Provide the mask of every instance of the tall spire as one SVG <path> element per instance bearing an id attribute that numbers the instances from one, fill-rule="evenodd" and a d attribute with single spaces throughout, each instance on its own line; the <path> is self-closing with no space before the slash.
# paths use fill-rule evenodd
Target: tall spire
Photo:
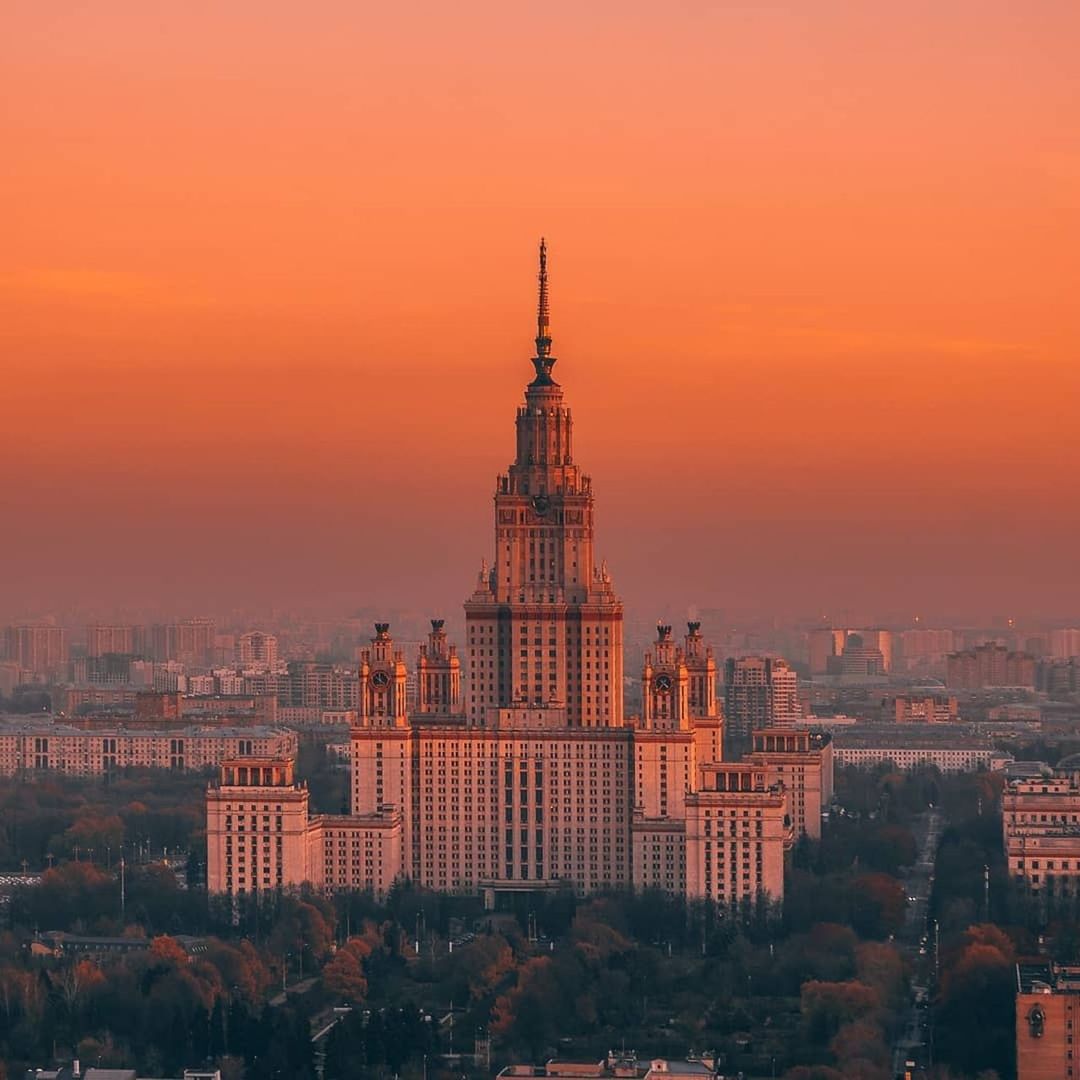
<path id="1" fill-rule="evenodd" d="M 539 289 L 537 316 L 536 356 L 533 361 L 536 368 L 536 378 L 533 385 L 555 383 L 551 376 L 551 369 L 555 361 L 550 355 L 551 341 L 549 323 L 549 312 L 546 241 L 541 237 L 539 249 L 539 271 L 538 275 Z"/>
<path id="2" fill-rule="evenodd" d="M 546 241 L 541 237 L 539 251 L 539 265 L 538 334 L 536 339 L 537 355 L 541 357 L 548 355 L 550 349 L 551 341 L 549 330 L 549 313 Z"/>

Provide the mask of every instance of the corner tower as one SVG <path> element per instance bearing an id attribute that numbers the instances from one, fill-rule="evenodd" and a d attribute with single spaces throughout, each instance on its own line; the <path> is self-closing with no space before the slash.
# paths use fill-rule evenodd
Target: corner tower
<path id="1" fill-rule="evenodd" d="M 497 481 L 495 496 L 495 557 L 490 570 L 484 563 L 473 595 L 465 604 L 468 662 L 467 720 L 472 725 L 489 726 L 504 709 L 560 710 L 569 726 L 601 727 L 622 725 L 622 606 L 614 591 L 605 565 L 597 568 L 594 551 L 594 505 L 590 479 L 572 459 L 572 413 L 551 373 L 556 362 L 551 353 L 546 245 L 541 239 L 534 379 L 526 386 L 524 403 L 516 412 L 516 459 Z"/>
<path id="2" fill-rule="evenodd" d="M 458 716 L 461 710 L 460 677 L 461 662 L 457 654 L 456 646 L 449 643 L 443 619 L 432 619 L 430 632 L 426 644 L 421 645 L 417 662 L 417 714 L 438 714 L 446 716 Z"/>
<path id="3" fill-rule="evenodd" d="M 407 670 L 401 650 L 395 648 L 388 623 L 376 623 L 370 648 L 362 650 L 359 667 L 359 697 L 358 720 L 361 725 L 379 727 L 406 726 L 406 696 Z"/>

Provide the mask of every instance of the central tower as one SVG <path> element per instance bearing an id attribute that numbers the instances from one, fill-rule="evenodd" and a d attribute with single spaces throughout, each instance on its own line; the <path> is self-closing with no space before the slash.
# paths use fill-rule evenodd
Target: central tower
<path id="1" fill-rule="evenodd" d="M 605 727 L 622 725 L 622 604 L 615 595 L 605 566 L 597 567 L 594 554 L 593 498 L 590 480 L 572 458 L 572 414 L 552 373 L 546 245 L 541 239 L 535 369 L 516 417 L 516 458 L 498 481 L 495 494 L 495 557 L 490 570 L 484 562 L 473 595 L 465 604 L 468 657 L 467 721 L 476 726 L 495 726 L 508 711 L 529 725 Z"/>

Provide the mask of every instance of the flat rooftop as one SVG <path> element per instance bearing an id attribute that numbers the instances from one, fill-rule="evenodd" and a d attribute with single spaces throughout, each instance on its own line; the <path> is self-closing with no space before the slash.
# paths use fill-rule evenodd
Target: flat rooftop
<path id="1" fill-rule="evenodd" d="M 1061 965 L 1048 961 L 1021 961 L 1016 964 L 1017 989 L 1019 993 L 1027 994 L 1080 993 L 1080 965 Z"/>
<path id="2" fill-rule="evenodd" d="M 929 724 L 885 723 L 881 724 L 857 724 L 833 730 L 833 745 L 838 749 L 877 748 L 920 749 L 993 750 L 993 745 L 989 737 L 971 725 L 952 723 Z"/>

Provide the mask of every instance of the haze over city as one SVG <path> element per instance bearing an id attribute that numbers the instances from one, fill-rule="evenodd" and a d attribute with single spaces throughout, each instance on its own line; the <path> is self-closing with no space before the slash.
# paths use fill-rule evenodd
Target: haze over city
<path id="1" fill-rule="evenodd" d="M 312 11 L 246 3 L 173 12 L 134 2 L 55 11 L 22 2 L 7 7 L 2 59 L 7 197 L 0 268 L 0 336 L 5 368 L 0 474 L 9 493 L 3 536 L 3 613 L 12 619 L 75 610 L 186 614 L 278 605 L 345 613 L 360 606 L 456 612 L 489 545 L 492 481 L 512 457 L 511 422 L 531 353 L 535 240 L 550 239 L 553 350 L 578 424 L 577 456 L 601 489 L 597 547 L 616 573 L 628 610 L 644 617 L 705 607 L 772 617 L 857 611 L 864 619 L 1073 617 L 1080 607 L 1075 559 L 1079 313 L 1074 299 L 1080 222 L 1075 49 L 1080 15 L 1072 4 L 858 5 L 697 6 L 394 8 L 331 4 Z"/>

